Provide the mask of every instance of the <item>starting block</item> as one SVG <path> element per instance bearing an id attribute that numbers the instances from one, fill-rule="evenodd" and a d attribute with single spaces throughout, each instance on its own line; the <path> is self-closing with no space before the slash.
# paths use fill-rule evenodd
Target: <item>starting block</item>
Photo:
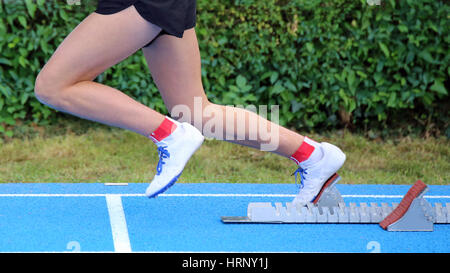
<path id="1" fill-rule="evenodd" d="M 381 203 L 381 207 L 376 203 L 360 203 L 359 206 L 355 203 L 351 203 L 347 206 L 342 197 L 335 184 L 340 178 L 336 175 L 333 182 L 323 188 L 319 193 L 318 198 L 305 206 L 298 206 L 290 202 L 284 203 L 257 202 L 249 203 L 247 210 L 247 216 L 229 217 L 221 217 L 222 223 L 279 223 L 302 224 L 309 223 L 338 224 L 342 223 L 347 224 L 378 224 L 384 229 L 388 231 L 433 231 L 434 224 L 450 224 L 450 202 L 444 206 L 440 203 L 436 203 L 434 207 L 426 200 L 424 199 L 424 195 L 428 188 L 422 181 L 418 180 L 409 190 L 400 203 Z"/>

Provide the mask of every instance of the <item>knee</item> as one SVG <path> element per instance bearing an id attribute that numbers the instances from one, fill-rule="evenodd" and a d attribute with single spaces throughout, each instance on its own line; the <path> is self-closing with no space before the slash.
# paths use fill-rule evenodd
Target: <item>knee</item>
<path id="1" fill-rule="evenodd" d="M 58 85 L 57 81 L 52 80 L 50 75 L 45 72 L 41 71 L 38 75 L 35 80 L 34 91 L 36 98 L 42 103 L 50 106 L 54 108 L 59 107 L 62 103 L 62 98 L 61 94 L 62 88 Z"/>
<path id="2" fill-rule="evenodd" d="M 35 80 L 34 91 L 36 97 L 40 102 L 45 103 L 49 103 L 49 102 L 54 100 L 55 94 L 56 93 L 50 83 L 50 82 L 46 77 L 45 72 L 40 72 L 36 78 Z"/>

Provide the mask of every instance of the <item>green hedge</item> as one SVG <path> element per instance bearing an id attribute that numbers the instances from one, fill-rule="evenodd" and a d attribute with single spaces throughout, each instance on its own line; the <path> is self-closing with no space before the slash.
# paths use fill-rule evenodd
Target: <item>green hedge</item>
<path id="1" fill-rule="evenodd" d="M 197 32 L 202 58 L 202 78 L 208 97 L 215 103 L 238 105 L 255 104 L 280 105 L 280 123 L 301 130 L 327 129 L 345 126 L 351 128 L 400 128 L 417 125 L 422 130 L 432 127 L 439 132 L 448 128 L 450 56 L 448 47 L 450 40 L 448 18 L 450 8 L 446 1 L 432 0 L 381 0 L 381 5 L 368 5 L 366 0 L 263 0 L 197 0 Z M 38 102 L 34 96 L 33 89 L 35 77 L 58 45 L 85 16 L 94 10 L 96 1 L 80 0 L 81 5 L 71 5 L 64 1 L 2 0 L 0 7 L 0 133 L 12 134 L 8 130 L 20 120 L 42 123 L 54 120 L 59 114 Z M 113 86 L 123 91 L 160 112 L 167 113 L 163 102 L 151 78 L 143 56 L 139 52 L 99 76 L 96 81 Z"/>

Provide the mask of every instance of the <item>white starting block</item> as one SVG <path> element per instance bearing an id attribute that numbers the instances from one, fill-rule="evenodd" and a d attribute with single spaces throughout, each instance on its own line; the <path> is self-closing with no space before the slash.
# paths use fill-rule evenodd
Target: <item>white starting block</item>
<path id="1" fill-rule="evenodd" d="M 351 203 L 347 206 L 338 190 L 334 185 L 334 183 L 324 190 L 319 199 L 315 203 L 310 203 L 305 206 L 296 206 L 289 202 L 285 203 L 277 203 L 257 202 L 249 203 L 247 210 L 247 216 L 237 217 L 221 217 L 222 222 L 227 223 L 288 223 L 292 224 L 321 223 L 338 224 L 342 223 L 347 224 L 378 224 L 383 228 L 389 231 L 433 231 L 433 224 L 450 224 L 450 203 L 446 203 L 445 207 L 440 203 L 436 203 L 434 207 L 423 198 L 424 194 L 429 188 L 422 182 L 418 181 L 411 188 L 400 203 L 381 203 L 380 207 L 377 203 L 360 203 L 359 206 L 355 203 Z"/>

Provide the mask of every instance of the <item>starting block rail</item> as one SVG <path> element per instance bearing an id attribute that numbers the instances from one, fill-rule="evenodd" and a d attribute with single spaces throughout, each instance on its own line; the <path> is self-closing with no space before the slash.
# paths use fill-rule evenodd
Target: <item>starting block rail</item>
<path id="1" fill-rule="evenodd" d="M 222 222 L 227 223 L 275 223 L 298 224 L 312 223 L 333 224 L 378 224 L 384 229 L 388 231 L 433 231 L 433 224 L 450 224 L 450 203 L 446 203 L 445 206 L 441 203 L 435 203 L 433 207 L 423 196 L 429 188 L 420 180 L 415 183 L 404 197 L 400 203 L 358 203 L 352 203 L 346 204 L 334 183 L 324 190 L 319 199 L 315 203 L 310 203 L 305 206 L 299 206 L 289 202 L 283 203 L 257 202 L 249 203 L 247 210 L 247 216 L 231 217 L 221 217 Z"/>

